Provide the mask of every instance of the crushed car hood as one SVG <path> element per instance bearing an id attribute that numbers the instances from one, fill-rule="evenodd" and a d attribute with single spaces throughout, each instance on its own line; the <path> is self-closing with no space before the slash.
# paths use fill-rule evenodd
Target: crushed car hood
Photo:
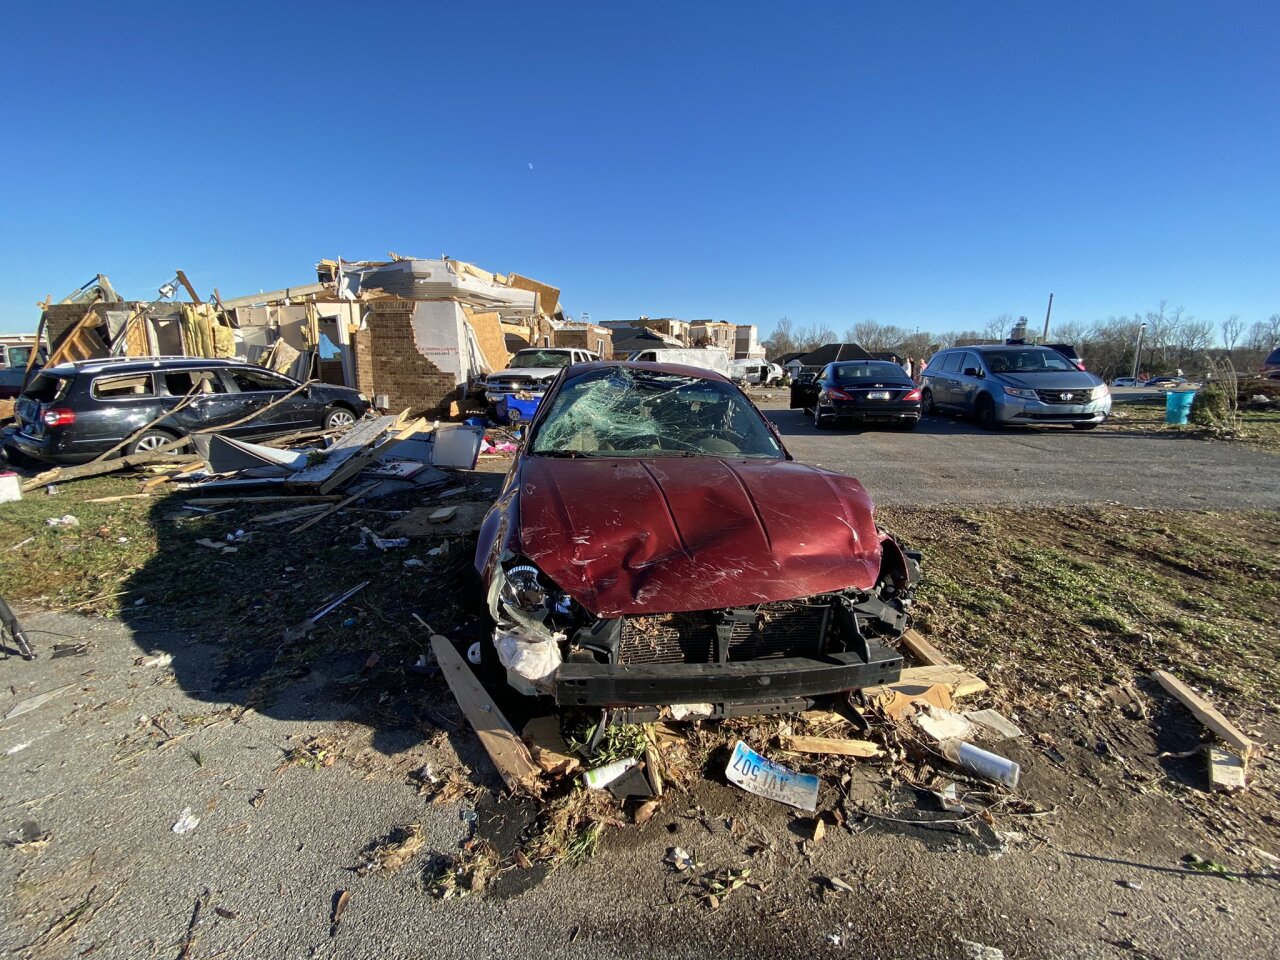
<path id="1" fill-rule="evenodd" d="M 715 609 L 797 598 L 845 588 L 871 589 L 879 576 L 881 550 L 870 499 L 856 479 L 788 461 L 746 461 L 706 457 L 631 459 L 528 457 L 520 467 L 520 550 L 585 609 L 601 617 Z"/>

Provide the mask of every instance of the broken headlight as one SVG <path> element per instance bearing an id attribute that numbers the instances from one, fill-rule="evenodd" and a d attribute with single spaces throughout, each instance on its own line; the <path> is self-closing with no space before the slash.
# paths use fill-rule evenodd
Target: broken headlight
<path id="1" fill-rule="evenodd" d="M 547 591 L 540 582 L 540 573 L 532 564 L 520 564 L 504 570 L 499 595 L 502 602 L 509 607 L 513 607 L 531 614 L 544 613 L 547 608 Z"/>

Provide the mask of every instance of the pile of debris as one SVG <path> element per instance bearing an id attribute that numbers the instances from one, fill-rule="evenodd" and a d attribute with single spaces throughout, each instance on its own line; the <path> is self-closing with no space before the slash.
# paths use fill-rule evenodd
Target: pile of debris
<path id="1" fill-rule="evenodd" d="M 578 858 L 595 846 L 607 828 L 648 822 L 674 792 L 680 811 L 699 801 L 701 781 L 717 781 L 802 811 L 802 849 L 818 844 L 830 827 L 861 831 L 869 826 L 952 833 L 981 852 L 996 855 L 1033 837 L 1028 824 L 1053 814 L 1020 791 L 1021 767 L 1043 745 L 994 708 L 964 709 L 957 703 L 988 692 L 986 681 L 949 660 L 918 632 L 908 629 L 902 639 L 903 650 L 921 665 L 905 668 L 898 681 L 854 692 L 825 706 L 789 716 L 682 722 L 673 717 L 646 724 L 613 723 L 606 709 L 594 719 L 572 712 L 535 717 L 518 734 L 447 638 L 433 637 L 433 652 L 454 695 L 512 796 L 534 798 L 539 814 L 517 849 L 504 852 L 469 841 L 451 861 L 437 865 L 437 895 L 450 896 L 478 892 L 508 869 L 529 869 L 531 862 L 561 863 Z M 1245 765 L 1255 746 L 1210 706 L 1166 673 L 1154 677 L 1229 747 L 1208 745 L 1210 788 L 1243 789 Z M 714 909 L 731 890 L 749 884 L 749 871 L 726 877 L 704 872 L 695 857 L 677 846 L 668 852 L 668 865 L 695 885 L 695 900 Z M 450 780 L 438 780 L 436 797 L 443 802 L 460 799 Z M 837 876 L 826 881 L 834 893 L 849 892 Z"/>

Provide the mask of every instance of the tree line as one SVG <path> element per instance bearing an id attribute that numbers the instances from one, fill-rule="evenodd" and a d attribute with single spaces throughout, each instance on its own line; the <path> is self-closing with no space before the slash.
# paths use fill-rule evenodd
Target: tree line
<path id="1" fill-rule="evenodd" d="M 1155 310 L 1086 323 L 1075 321 L 1051 324 L 1048 342 L 1073 344 L 1090 369 L 1105 379 L 1129 375 L 1133 369 L 1135 345 L 1142 330 L 1140 371 L 1150 375 L 1169 374 L 1181 368 L 1188 376 L 1203 377 L 1213 362 L 1225 362 L 1242 373 L 1253 372 L 1280 342 L 1280 313 L 1248 325 L 1235 314 L 1218 323 L 1193 317 L 1183 307 L 1171 308 L 1163 300 Z M 1017 319 L 1009 313 L 989 319 L 982 328 L 935 333 L 909 330 L 900 326 L 865 319 L 846 328 L 841 336 L 828 324 L 797 325 L 788 317 L 783 317 L 763 344 L 770 360 L 798 351 L 807 352 L 829 342 L 855 342 L 871 353 L 895 353 L 900 356 L 926 359 L 939 350 L 959 343 L 1003 340 L 1008 337 Z M 1033 321 L 1028 330 L 1028 340 L 1038 339 L 1041 328 Z"/>

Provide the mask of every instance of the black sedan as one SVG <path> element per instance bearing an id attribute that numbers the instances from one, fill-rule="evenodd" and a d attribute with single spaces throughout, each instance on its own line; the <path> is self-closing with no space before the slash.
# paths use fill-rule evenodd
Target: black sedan
<path id="1" fill-rule="evenodd" d="M 845 361 L 828 364 L 812 383 L 795 383 L 791 389 L 790 408 L 812 412 L 815 426 L 820 429 L 833 426 L 839 421 L 889 423 L 906 430 L 915 430 L 921 415 L 921 391 L 900 365 L 886 361 Z"/>

